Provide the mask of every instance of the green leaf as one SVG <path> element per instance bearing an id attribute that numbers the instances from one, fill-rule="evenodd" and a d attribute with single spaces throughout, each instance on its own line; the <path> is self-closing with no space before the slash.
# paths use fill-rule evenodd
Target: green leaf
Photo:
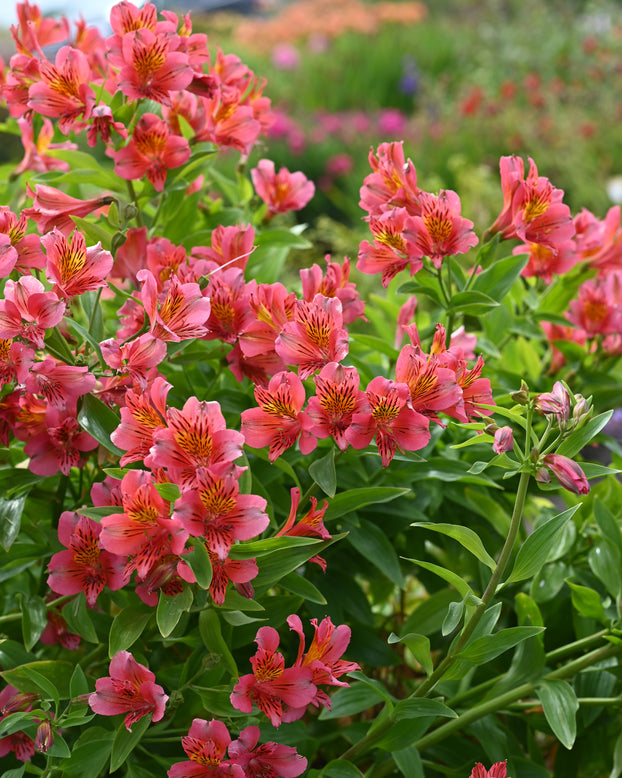
<path id="1" fill-rule="evenodd" d="M 112 747 L 114 732 L 100 727 L 88 727 L 80 736 L 73 747 L 71 757 L 63 763 L 62 769 L 64 778 L 67 776 L 71 778 L 97 778 L 108 760 Z"/>
<path id="2" fill-rule="evenodd" d="M 542 681 L 536 688 L 536 693 L 542 705 L 545 717 L 554 734 L 566 749 L 572 749 L 576 736 L 576 715 L 579 705 L 575 692 L 568 682 L 560 680 Z"/>
<path id="3" fill-rule="evenodd" d="M 586 618 L 592 618 L 597 620 L 604 624 L 608 623 L 609 620 L 606 615 L 602 604 L 601 597 L 595 590 L 588 587 L 573 583 L 566 578 L 566 583 L 571 590 L 571 595 L 573 607 L 578 611 L 580 615 Z"/>
<path id="4" fill-rule="evenodd" d="M 359 526 L 349 526 L 349 541 L 360 554 L 383 573 L 398 587 L 404 588 L 404 579 L 400 566 L 398 556 L 393 546 L 383 531 L 376 524 L 364 519 L 360 519 Z"/>
<path id="5" fill-rule="evenodd" d="M 472 641 L 457 655 L 461 659 L 465 659 L 475 665 L 479 665 L 490 661 L 499 655 L 523 641 L 544 631 L 544 627 L 536 626 L 519 626 L 506 629 L 490 635 L 485 635 Z"/>
<path id="6" fill-rule="evenodd" d="M 208 552 L 203 542 L 197 539 L 191 551 L 184 555 L 183 559 L 187 562 L 195 576 L 198 584 L 204 590 L 208 589 L 212 581 L 213 571 Z"/>
<path id="7" fill-rule="evenodd" d="M 494 308 L 498 307 L 499 303 L 494 299 L 486 294 L 478 291 L 466 291 L 454 294 L 447 309 L 447 313 L 461 313 L 466 315 L 477 316 L 484 315 Z"/>
<path id="8" fill-rule="evenodd" d="M 77 512 L 81 515 L 86 517 L 91 518 L 100 523 L 101 519 L 109 516 L 124 513 L 124 508 L 121 506 L 98 506 L 100 507 L 85 508 L 81 507 Z"/>
<path id="9" fill-rule="evenodd" d="M 28 679 L 37 687 L 37 691 L 41 694 L 42 698 L 53 701 L 57 710 L 60 702 L 60 695 L 54 683 L 35 669 L 30 665 L 24 665 L 21 669 Z"/>
<path id="10" fill-rule="evenodd" d="M 100 642 L 91 620 L 91 618 L 86 602 L 86 598 L 84 592 L 80 592 L 74 599 L 66 603 L 62 610 L 62 614 L 70 631 L 80 636 L 89 642 L 96 644 Z"/>
<path id="11" fill-rule="evenodd" d="M 561 534 L 565 525 L 579 508 L 581 504 L 577 504 L 550 519 L 543 524 L 539 524 L 533 533 L 529 535 L 518 551 L 512 572 L 506 583 L 512 583 L 530 578 L 537 574 L 546 561 L 558 538 Z"/>
<path id="12" fill-rule="evenodd" d="M 261 588 L 268 588 L 275 585 L 284 577 L 293 572 L 313 556 L 317 555 L 334 543 L 345 537 L 346 533 L 332 536 L 330 540 L 309 539 L 317 542 L 300 547 L 293 546 L 267 555 L 258 560 L 259 572 L 252 583 L 257 591 Z"/>
<path id="13" fill-rule="evenodd" d="M 121 423 L 120 417 L 100 400 L 91 394 L 87 394 L 82 399 L 82 404 L 77 417 L 80 424 L 89 434 L 109 451 L 119 457 L 126 453 L 111 442 L 110 435 Z"/>
<path id="14" fill-rule="evenodd" d="M 339 688 L 335 694 L 331 697 L 331 709 L 324 708 L 319 717 L 320 720 L 329 720 L 358 714 L 384 701 L 385 697 L 380 691 L 361 682 L 354 682 L 349 687 Z"/>
<path id="15" fill-rule="evenodd" d="M 22 616 L 21 620 L 22 626 L 22 633 L 25 647 L 29 652 L 38 641 L 47 625 L 47 609 L 44 600 L 40 597 L 35 595 L 25 596 L 18 592 L 15 597 L 18 602 Z"/>
<path id="16" fill-rule="evenodd" d="M 405 778 L 425 778 L 423 767 L 419 753 L 414 746 L 410 746 L 404 749 L 392 752 L 393 758 L 399 770 Z"/>
<path id="17" fill-rule="evenodd" d="M 231 547 L 229 556 L 233 559 L 246 559 L 262 557 L 280 551 L 315 545 L 319 542 L 318 538 L 291 536 L 286 535 L 284 536 L 267 538 L 256 541 L 251 541 L 238 544 Z"/>
<path id="18" fill-rule="evenodd" d="M 267 229 L 256 235 L 255 242 L 259 247 L 265 247 L 276 246 L 299 249 L 307 249 L 312 248 L 312 245 L 307 239 L 288 230 L 284 229 Z"/>
<path id="19" fill-rule="evenodd" d="M 10 499 L 0 498 L 0 544 L 7 553 L 20 532 L 21 518 L 27 496 L 27 492 L 22 495 Z"/>
<path id="20" fill-rule="evenodd" d="M 496 565 L 495 561 L 486 551 L 480 538 L 474 531 L 467 527 L 456 525 L 437 523 L 416 522 L 410 525 L 414 527 L 422 527 L 443 534 L 456 540 L 480 561 L 493 571 Z"/>
<path id="21" fill-rule="evenodd" d="M 70 681 L 74 668 L 74 664 L 68 661 L 56 660 L 43 660 L 33 662 L 0 672 L 5 681 L 16 688 L 21 692 L 29 692 L 40 693 L 44 691 L 52 700 L 57 696 L 62 699 L 70 698 Z M 46 682 L 44 690 L 41 684 Z"/>
<path id="22" fill-rule="evenodd" d="M 92 346 L 97 355 L 102 370 L 106 370 L 107 366 L 104 360 L 99 342 L 92 334 L 76 321 L 71 318 L 66 318 L 65 320 L 71 329 Z"/>
<path id="23" fill-rule="evenodd" d="M 413 493 L 410 488 L 383 487 L 366 487 L 368 488 L 353 489 L 336 495 L 330 502 L 324 517 L 325 522 L 345 515 L 354 512 L 360 508 L 373 504 L 388 502 L 405 495 Z"/>
<path id="24" fill-rule="evenodd" d="M 430 562 L 414 559 L 404 558 L 410 562 L 434 573 L 453 586 L 460 594 L 463 598 L 472 593 L 471 587 L 458 575 L 452 571 Z"/>
<path id="25" fill-rule="evenodd" d="M 116 732 L 112 745 L 110 761 L 110 768 L 109 772 L 112 773 L 124 764 L 130 754 L 138 744 L 151 722 L 151 714 L 148 714 L 132 725 L 131 731 L 128 731 L 124 722 L 121 722 Z"/>
<path id="26" fill-rule="evenodd" d="M 75 668 L 70 680 L 70 694 L 71 698 L 74 698 L 89 692 L 89 687 L 87 679 L 80 665 L 76 664 Z"/>
<path id="27" fill-rule="evenodd" d="M 593 418 L 582 427 L 574 432 L 563 441 L 556 451 L 557 454 L 572 458 L 594 438 L 605 426 L 609 421 L 613 414 L 613 410 L 609 410 Z"/>
<path id="28" fill-rule="evenodd" d="M 528 261 L 529 256 L 524 254 L 510 256 L 497 260 L 487 269 L 478 274 L 473 282 L 472 289 L 482 292 L 495 300 L 502 300 L 510 290 Z"/>
<path id="29" fill-rule="evenodd" d="M 609 774 L 609 778 L 618 778 L 622 773 L 622 732 L 618 737 L 615 744 L 613 752 L 613 767 L 611 773 Z"/>
<path id="30" fill-rule="evenodd" d="M 391 633 L 388 639 L 388 643 L 392 644 L 400 642 L 404 644 L 423 668 L 427 675 L 431 674 L 433 670 L 433 663 L 431 658 L 430 641 L 428 637 L 424 635 L 413 633 L 409 633 L 399 638 L 395 633 Z"/>
<path id="31" fill-rule="evenodd" d="M 199 633 L 204 644 L 208 651 L 221 657 L 224 664 L 231 675 L 236 678 L 239 676 L 238 668 L 229 648 L 222 635 L 221 623 L 217 611 L 211 608 L 208 608 L 201 611 L 199 615 Z"/>
<path id="32" fill-rule="evenodd" d="M 87 240 L 87 246 L 92 245 L 95 243 L 100 243 L 103 249 L 110 252 L 112 245 L 112 234 L 106 227 L 75 215 L 72 215 L 72 219 L 75 223 L 77 227 L 85 236 Z"/>
<path id="33" fill-rule="evenodd" d="M 183 613 L 188 611 L 191 607 L 193 602 L 193 595 L 192 590 L 186 586 L 179 594 L 170 596 L 165 594 L 161 591 L 156 612 L 156 621 L 160 632 L 163 637 L 168 637 L 176 627 Z"/>
<path id="34" fill-rule="evenodd" d="M 449 707 L 438 700 L 422 698 L 412 698 L 412 697 L 400 701 L 395 708 L 396 716 L 398 720 L 404 718 L 410 719 L 431 716 L 438 716 L 450 718 L 457 718 L 457 713 Z"/>
<path id="35" fill-rule="evenodd" d="M 608 592 L 617 601 L 622 593 L 622 572 L 621 555 L 618 547 L 611 541 L 609 537 L 603 537 L 591 548 L 588 554 L 588 563 L 593 573 L 605 586 Z"/>
<path id="36" fill-rule="evenodd" d="M 320 773 L 321 778 L 363 778 L 363 774 L 355 765 L 348 761 L 340 759 L 330 761 Z"/>
<path id="37" fill-rule="evenodd" d="M 305 600 L 326 606 L 327 602 L 323 594 L 309 581 L 301 575 L 295 572 L 292 572 L 281 579 L 279 583 L 285 589 L 304 598 Z"/>
<path id="38" fill-rule="evenodd" d="M 334 459 L 334 448 L 331 448 L 327 454 L 311 463 L 308 470 L 309 474 L 321 489 L 332 499 L 335 495 L 337 486 Z"/>
<path id="39" fill-rule="evenodd" d="M 116 615 L 111 625 L 109 639 L 109 657 L 111 658 L 120 651 L 130 648 L 141 635 L 150 619 L 152 614 L 152 610 L 146 611 L 140 610 L 130 605 L 127 606 Z"/>
<path id="40" fill-rule="evenodd" d="M 165 500 L 172 504 L 180 497 L 181 493 L 179 487 L 173 483 L 159 483 L 154 485 L 159 495 Z"/>
<path id="41" fill-rule="evenodd" d="M 45 339 L 45 344 L 46 348 L 50 353 L 59 358 L 68 365 L 75 365 L 75 355 L 69 347 L 66 339 L 61 333 L 57 327 L 46 330 Z"/>

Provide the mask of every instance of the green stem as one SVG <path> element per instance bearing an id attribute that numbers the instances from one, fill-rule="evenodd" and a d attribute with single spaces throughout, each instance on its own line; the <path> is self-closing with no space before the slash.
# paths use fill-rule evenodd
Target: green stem
<path id="1" fill-rule="evenodd" d="M 493 598 L 510 557 L 519 531 L 530 475 L 523 472 L 521 474 L 509 531 L 499 559 L 482 598 L 481 602 L 464 628 L 460 636 L 450 651 L 429 677 L 414 693 L 412 697 L 423 697 L 438 683 L 446 672 L 456 660 L 457 656 L 466 645 Z"/>
<path id="2" fill-rule="evenodd" d="M 130 197 L 136 208 L 136 222 L 139 228 L 143 226 L 142 218 L 139 207 L 138 200 L 133 184 L 132 180 L 127 180 L 127 186 Z"/>
<path id="3" fill-rule="evenodd" d="M 410 697 L 423 697 L 434 688 L 457 659 L 459 654 L 470 638 L 493 598 L 513 549 L 519 530 L 529 482 L 530 474 L 522 472 L 520 479 L 508 534 L 497 564 L 482 598 L 481 604 L 477 608 L 464 628 L 460 636 L 445 657 L 428 678 L 417 689 Z M 340 759 L 353 761 L 365 752 L 392 727 L 396 719 L 394 713 L 381 725 L 377 727 L 344 752 Z"/>
<path id="4" fill-rule="evenodd" d="M 524 697 L 531 696 L 538 684 L 549 680 L 558 680 L 573 676 L 593 664 L 616 655 L 622 652 L 622 646 L 609 644 L 605 647 L 593 651 L 534 681 L 523 684 L 512 690 L 486 701 L 470 709 L 457 718 L 450 721 L 416 741 L 415 745 L 418 750 L 423 750 L 443 740 L 452 733 L 460 730 L 472 722 L 509 705 Z"/>
<path id="5" fill-rule="evenodd" d="M 622 696 L 610 698 L 591 697 L 577 698 L 577 701 L 580 706 L 593 706 L 622 705 Z M 520 702 L 515 702 L 508 706 L 508 710 L 528 710 L 541 705 L 540 699 L 525 700 Z"/>

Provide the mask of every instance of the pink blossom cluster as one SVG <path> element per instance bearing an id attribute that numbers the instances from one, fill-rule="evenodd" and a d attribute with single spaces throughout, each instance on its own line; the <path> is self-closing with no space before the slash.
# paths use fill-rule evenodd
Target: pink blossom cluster
<path id="1" fill-rule="evenodd" d="M 350 641 L 350 628 L 345 625 L 335 627 L 328 616 L 319 623 L 314 618 L 311 622 L 315 632 L 310 648 L 305 653 L 305 639 L 301 619 L 296 615 L 290 615 L 287 620 L 290 629 L 296 632 L 299 638 L 299 649 L 296 661 L 291 667 L 285 667 L 285 659 L 278 649 L 280 639 L 277 631 L 271 627 L 262 627 L 257 631 L 256 641 L 258 649 L 250 661 L 254 672 L 240 677 L 231 694 L 231 701 L 234 707 L 245 713 L 252 713 L 253 703 L 266 715 L 274 726 L 280 726 L 281 722 L 290 722 L 301 718 L 309 705 L 330 707 L 330 698 L 320 686 L 349 686 L 339 679 L 342 675 L 360 669 L 358 664 L 341 659 Z"/>
<path id="2" fill-rule="evenodd" d="M 367 218 L 373 241 L 363 241 L 359 248 L 357 268 L 365 273 L 373 274 L 380 273 L 384 287 L 402 270 L 408 269 L 412 276 L 423 268 L 425 256 L 429 258 L 436 269 L 440 269 L 444 257 L 464 253 L 477 244 L 478 239 L 473 230 L 473 223 L 461 216 L 461 206 L 459 196 L 451 190 L 443 190 L 437 195 L 419 190 L 415 166 L 411 160 L 405 160 L 402 142 L 381 143 L 376 153 L 371 148 L 368 159 L 373 172 L 365 178 L 361 191 L 360 205 L 368 214 Z"/>

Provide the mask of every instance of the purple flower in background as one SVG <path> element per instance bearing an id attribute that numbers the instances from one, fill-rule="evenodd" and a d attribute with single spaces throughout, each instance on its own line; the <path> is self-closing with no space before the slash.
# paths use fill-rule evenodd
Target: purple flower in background
<path id="1" fill-rule="evenodd" d="M 399 89 L 402 94 L 411 96 L 415 96 L 420 91 L 420 75 L 414 59 L 407 55 L 402 59 L 402 76 L 399 83 Z"/>

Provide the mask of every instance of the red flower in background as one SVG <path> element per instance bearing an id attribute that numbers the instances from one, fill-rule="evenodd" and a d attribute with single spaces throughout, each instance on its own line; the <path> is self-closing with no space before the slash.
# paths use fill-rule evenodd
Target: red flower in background
<path id="1" fill-rule="evenodd" d="M 481 763 L 477 763 L 473 769 L 470 778 L 506 778 L 507 774 L 507 761 L 494 763 L 488 771 Z"/>
<path id="2" fill-rule="evenodd" d="M 168 697 L 161 686 L 155 683 L 155 675 L 145 666 L 138 663 L 128 651 L 120 651 L 112 658 L 109 668 L 110 676 L 97 679 L 94 693 L 90 694 L 88 701 L 92 710 L 99 715 L 111 716 L 125 713 L 125 725 L 129 732 L 132 725 L 146 715 L 152 712 L 152 721 L 156 722 L 162 719 Z"/>

